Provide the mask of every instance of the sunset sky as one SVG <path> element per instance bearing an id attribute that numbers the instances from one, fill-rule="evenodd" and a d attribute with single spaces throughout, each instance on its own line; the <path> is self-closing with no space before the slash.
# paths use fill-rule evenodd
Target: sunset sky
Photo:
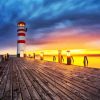
<path id="1" fill-rule="evenodd" d="M 27 32 L 27 45 L 26 49 L 29 50 L 56 49 L 89 49 L 100 50 L 100 0 L 0 0 L 0 52 L 16 52 L 17 31 L 17 22 L 21 21 L 25 21 L 27 24 L 28 31 Z"/>

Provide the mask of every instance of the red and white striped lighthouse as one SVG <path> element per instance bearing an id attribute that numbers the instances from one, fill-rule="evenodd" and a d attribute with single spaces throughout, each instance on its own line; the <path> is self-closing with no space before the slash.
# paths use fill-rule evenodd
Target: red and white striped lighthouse
<path id="1" fill-rule="evenodd" d="M 27 31 L 25 25 L 26 27 L 26 23 L 24 22 L 20 22 L 16 25 L 18 26 L 17 32 L 18 32 L 17 36 L 18 34 L 17 47 L 17 57 L 23 57 L 24 55 L 25 47 L 26 39 L 25 40 L 26 32 Z"/>

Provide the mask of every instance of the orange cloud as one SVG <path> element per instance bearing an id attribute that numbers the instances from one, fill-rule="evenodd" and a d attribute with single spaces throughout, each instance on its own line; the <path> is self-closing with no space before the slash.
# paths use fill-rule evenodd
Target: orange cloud
<path id="1" fill-rule="evenodd" d="M 69 35 L 65 35 L 61 33 L 60 34 L 58 33 L 55 34 L 55 32 L 53 36 L 53 34 L 45 39 L 45 40 L 40 40 L 43 42 L 44 41 L 45 43 L 46 44 L 42 44 L 41 43 L 42 47 L 41 49 L 100 49 L 100 47 L 98 48 L 94 45 L 98 44 L 98 42 L 96 42 L 100 37 L 100 35 L 92 34 L 85 34 L 87 33 L 83 34 L 77 34 Z"/>

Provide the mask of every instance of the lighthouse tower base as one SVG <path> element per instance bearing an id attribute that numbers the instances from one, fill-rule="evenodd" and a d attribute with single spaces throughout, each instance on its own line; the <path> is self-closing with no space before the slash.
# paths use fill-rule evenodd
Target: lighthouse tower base
<path id="1" fill-rule="evenodd" d="M 18 43 L 17 46 L 17 57 L 24 57 L 25 49 L 25 43 Z"/>
<path id="2" fill-rule="evenodd" d="M 17 57 L 20 57 L 20 54 L 17 54 Z"/>
<path id="3" fill-rule="evenodd" d="M 21 52 L 17 54 L 17 57 L 24 57 L 24 51 L 19 51 Z"/>
<path id="4" fill-rule="evenodd" d="M 21 54 L 17 54 L 17 57 L 24 57 L 24 53 L 22 52 Z"/>

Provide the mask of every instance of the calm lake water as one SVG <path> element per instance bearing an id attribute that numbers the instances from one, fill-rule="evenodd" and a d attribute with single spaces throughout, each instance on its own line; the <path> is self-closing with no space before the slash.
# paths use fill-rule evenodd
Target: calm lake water
<path id="1" fill-rule="evenodd" d="M 100 68 L 100 56 L 87 56 L 88 60 L 88 67 L 96 68 Z M 73 56 L 74 62 L 72 62 L 73 65 L 84 66 L 83 62 L 84 58 L 84 56 Z M 53 61 L 53 56 L 51 55 L 48 56 L 44 55 L 44 60 L 49 61 Z M 66 64 L 67 62 L 67 56 L 63 55 L 63 57 L 64 61 L 62 63 Z M 58 57 L 59 56 L 55 55 L 56 59 L 55 62 L 58 62 Z M 40 57 L 38 56 L 35 58 L 40 59 Z"/>

